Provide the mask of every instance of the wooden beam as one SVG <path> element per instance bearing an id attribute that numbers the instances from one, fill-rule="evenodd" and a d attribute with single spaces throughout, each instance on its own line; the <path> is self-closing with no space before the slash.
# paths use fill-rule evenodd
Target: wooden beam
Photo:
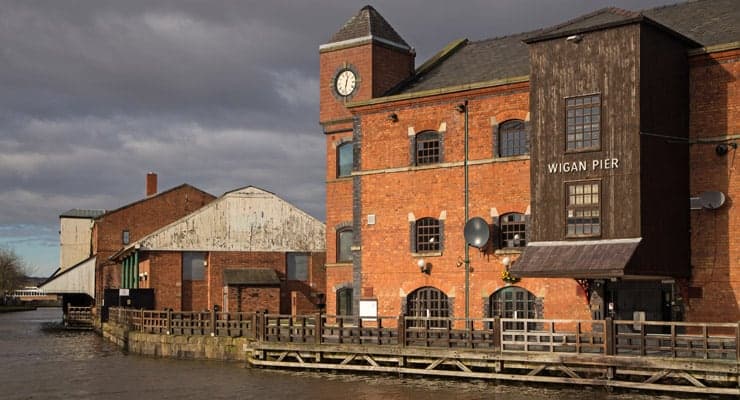
<path id="1" fill-rule="evenodd" d="M 445 361 L 446 361 L 446 358 L 440 358 L 436 360 L 424 369 L 428 370 L 433 370 L 438 366 Z"/>
<path id="2" fill-rule="evenodd" d="M 690 374 L 686 372 L 680 372 L 679 375 L 680 376 L 685 379 L 692 383 L 694 386 L 704 388 L 707 387 L 699 381 Z"/>
<path id="3" fill-rule="evenodd" d="M 375 367 L 378 367 L 379 365 L 371 356 L 367 355 L 363 355 L 363 358 L 371 365 Z"/>
<path id="4" fill-rule="evenodd" d="M 663 370 L 657 372 L 646 380 L 645 379 L 644 383 L 653 383 L 667 376 L 671 371 L 669 370 Z"/>
<path id="5" fill-rule="evenodd" d="M 546 369 L 547 365 L 540 365 L 540 366 L 533 369 L 526 375 L 530 376 L 534 376 L 537 375 L 541 372 Z"/>
<path id="6" fill-rule="evenodd" d="M 341 363 L 340 361 L 340 365 L 346 365 L 353 360 L 356 356 L 356 354 L 349 354 Z"/>

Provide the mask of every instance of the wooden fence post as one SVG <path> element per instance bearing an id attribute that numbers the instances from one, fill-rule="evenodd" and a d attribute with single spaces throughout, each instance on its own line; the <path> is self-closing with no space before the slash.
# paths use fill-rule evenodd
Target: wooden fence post
<path id="1" fill-rule="evenodd" d="M 469 348 L 473 348 L 474 346 L 473 339 L 474 341 L 474 321 L 469 319 L 468 323 L 468 327 L 467 331 L 468 337 L 467 347 Z"/>
<path id="2" fill-rule="evenodd" d="M 254 312 L 256 313 L 252 313 L 251 319 L 252 323 L 251 330 L 252 330 L 252 334 L 254 339 L 259 340 L 258 327 L 258 312 Z"/>
<path id="3" fill-rule="evenodd" d="M 405 320 L 403 314 L 398 317 L 397 327 L 398 337 L 398 344 L 401 348 L 406 347 L 406 337 Z"/>
<path id="4" fill-rule="evenodd" d="M 166 324 L 167 334 L 170 335 L 172 334 L 172 322 L 171 309 L 167 309 L 167 314 L 166 318 L 167 318 Z"/>
<path id="5" fill-rule="evenodd" d="M 615 355 L 615 341 L 614 322 L 611 317 L 607 317 L 604 321 L 605 326 L 604 329 L 604 341 L 605 345 L 604 354 L 607 355 Z"/>
<path id="6" fill-rule="evenodd" d="M 502 348 L 502 339 L 503 331 L 501 328 L 501 324 L 500 317 L 496 316 L 492 324 L 492 331 L 493 347 L 494 351 L 501 352 Z"/>
<path id="7" fill-rule="evenodd" d="M 144 310 L 143 308 L 139 311 L 141 311 L 141 318 L 140 320 L 141 326 L 140 328 L 141 332 L 145 332 L 144 314 Z"/>
<path id="8" fill-rule="evenodd" d="M 339 344 L 343 343 L 343 338 L 344 322 L 344 318 L 338 318 L 338 342 Z"/>
<path id="9" fill-rule="evenodd" d="M 736 338 L 735 342 L 736 354 L 736 361 L 740 362 L 740 322 L 738 322 L 738 325 L 736 329 Z M 740 384 L 740 380 L 738 382 L 739 386 Z M 739 377 L 740 378 L 740 374 Z"/>
<path id="10" fill-rule="evenodd" d="M 314 332 L 315 345 L 316 344 L 321 344 L 322 340 L 323 330 L 323 326 L 324 328 L 322 313 L 317 313 L 315 317 Z"/>
<path id="11" fill-rule="evenodd" d="M 216 325 L 216 313 L 214 308 L 213 307 L 210 311 L 210 322 L 209 320 L 210 326 L 210 330 L 211 336 L 216 336 L 217 332 Z"/>

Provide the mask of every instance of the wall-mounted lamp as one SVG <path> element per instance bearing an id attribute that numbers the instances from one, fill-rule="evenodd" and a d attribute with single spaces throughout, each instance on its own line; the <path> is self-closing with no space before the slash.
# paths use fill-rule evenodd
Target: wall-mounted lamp
<path id="1" fill-rule="evenodd" d="M 582 39 L 583 38 L 582 35 L 575 34 L 577 35 L 572 35 L 567 37 L 566 40 L 567 41 L 575 43 L 579 43 Z"/>
<path id="2" fill-rule="evenodd" d="M 719 144 L 715 147 L 715 151 L 718 156 L 723 156 L 727 154 L 729 150 L 730 146 L 731 147 L 735 150 L 736 150 L 738 146 L 736 142 L 732 142 L 730 143 L 723 143 Z"/>
<path id="3" fill-rule="evenodd" d="M 144 274 L 142 273 L 141 272 L 138 276 L 138 280 L 141 281 L 145 280 L 144 279 Z"/>
<path id="4" fill-rule="evenodd" d="M 426 273 L 427 275 L 430 271 L 431 265 L 426 262 L 423 258 L 422 258 L 417 261 L 417 265 L 419 268 L 421 273 Z"/>
<path id="5" fill-rule="evenodd" d="M 387 116 L 387 120 L 396 123 L 394 122 L 398 122 L 399 118 L 397 114 L 396 113 L 392 113 Z"/>
<path id="6" fill-rule="evenodd" d="M 464 104 L 458 104 L 455 108 L 456 111 L 460 113 L 464 113 L 466 110 L 466 105 Z"/>
<path id="7" fill-rule="evenodd" d="M 511 259 L 508 257 L 504 257 L 502 260 L 502 264 L 508 269 L 511 263 Z"/>
<path id="8" fill-rule="evenodd" d="M 148 280 L 148 274 L 149 273 L 145 272 L 143 273 L 143 277 L 145 281 Z"/>

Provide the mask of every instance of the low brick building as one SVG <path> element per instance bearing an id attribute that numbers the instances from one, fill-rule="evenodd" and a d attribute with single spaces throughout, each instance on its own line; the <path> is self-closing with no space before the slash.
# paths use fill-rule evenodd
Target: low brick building
<path id="1" fill-rule="evenodd" d="M 327 307 L 329 313 L 427 316 L 597 319 L 605 317 L 716 321 L 740 321 L 740 241 L 740 215 L 733 200 L 740 192 L 736 169 L 740 58 L 739 7 L 731 0 L 700 0 L 635 12 L 609 7 L 549 28 L 480 41 L 456 40 L 414 71 L 414 50 L 373 7 L 366 6 L 320 47 L 320 122 L 326 138 Z M 473 216 L 485 219 L 490 238 L 480 250 L 469 246 L 462 230 Z M 728 201 L 707 204 L 712 196 Z"/>
<path id="2" fill-rule="evenodd" d="M 162 192 L 157 193 L 157 178 L 156 174 L 151 173 L 147 176 L 146 197 L 137 201 L 100 215 L 95 220 L 92 231 L 92 253 L 96 257 L 95 276 L 96 283 L 95 293 L 96 305 L 102 304 L 104 289 L 121 288 L 122 274 L 119 264 L 110 261 L 109 257 L 135 241 L 176 220 L 197 210 L 214 200 L 215 196 L 187 184 L 181 185 Z"/>
<path id="3" fill-rule="evenodd" d="M 132 243 L 111 258 L 120 264 L 123 272 L 123 288 L 153 288 L 156 309 L 195 310 L 219 308 L 230 311 L 248 311 L 267 310 L 274 313 L 299 313 L 313 312 L 323 306 L 325 289 L 325 231 L 324 224 L 271 193 L 255 187 L 244 187 L 227 193 L 208 205 Z"/>

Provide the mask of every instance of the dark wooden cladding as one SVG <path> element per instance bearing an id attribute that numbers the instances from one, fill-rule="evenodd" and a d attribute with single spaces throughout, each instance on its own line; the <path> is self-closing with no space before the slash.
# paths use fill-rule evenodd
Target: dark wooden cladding
<path id="1" fill-rule="evenodd" d="M 531 72 L 530 79 L 530 104 L 532 119 L 531 162 L 532 206 L 530 242 L 568 240 L 566 222 L 565 190 L 569 182 L 597 180 L 601 183 L 601 219 L 600 236 L 588 239 L 644 238 L 624 274 L 630 275 L 685 276 L 689 273 L 688 196 L 688 147 L 686 143 L 670 144 L 663 138 L 643 135 L 640 131 L 662 135 L 688 137 L 688 70 L 686 50 L 682 41 L 655 26 L 637 22 L 632 24 L 583 33 L 579 42 L 559 38 L 530 44 Z M 566 98 L 592 94 L 600 94 L 600 142 L 597 150 L 574 151 L 566 149 Z M 552 172 L 550 165 L 576 165 L 575 172 Z M 616 168 L 612 160 L 598 165 L 593 161 L 618 159 Z"/>
<path id="2" fill-rule="evenodd" d="M 689 195 L 689 146 L 679 141 L 671 141 L 653 136 L 641 135 L 641 194 L 642 224 L 641 229 L 644 243 L 638 251 L 634 260 L 644 274 L 661 274 L 684 277 L 690 274 L 690 223 L 687 202 Z M 651 25 L 643 24 L 641 28 L 640 44 L 641 52 L 640 85 L 640 130 L 645 133 L 688 138 L 689 112 L 688 58 L 683 44 L 670 35 Z"/>
<path id="3" fill-rule="evenodd" d="M 532 241 L 564 240 L 566 234 L 564 193 L 566 181 L 601 179 L 602 199 L 601 239 L 640 237 L 639 217 L 640 213 L 639 158 L 639 100 L 637 95 L 639 82 L 639 25 L 629 25 L 608 30 L 585 33 L 579 43 L 558 39 L 530 44 L 531 66 L 531 101 L 533 136 L 531 148 L 532 200 Z M 565 98 L 596 93 L 601 94 L 601 131 L 600 150 L 566 153 L 565 120 Z M 587 171 L 564 173 L 548 173 L 548 163 L 587 162 Z M 591 169 L 592 160 L 614 159 L 619 159 L 617 169 Z"/>

